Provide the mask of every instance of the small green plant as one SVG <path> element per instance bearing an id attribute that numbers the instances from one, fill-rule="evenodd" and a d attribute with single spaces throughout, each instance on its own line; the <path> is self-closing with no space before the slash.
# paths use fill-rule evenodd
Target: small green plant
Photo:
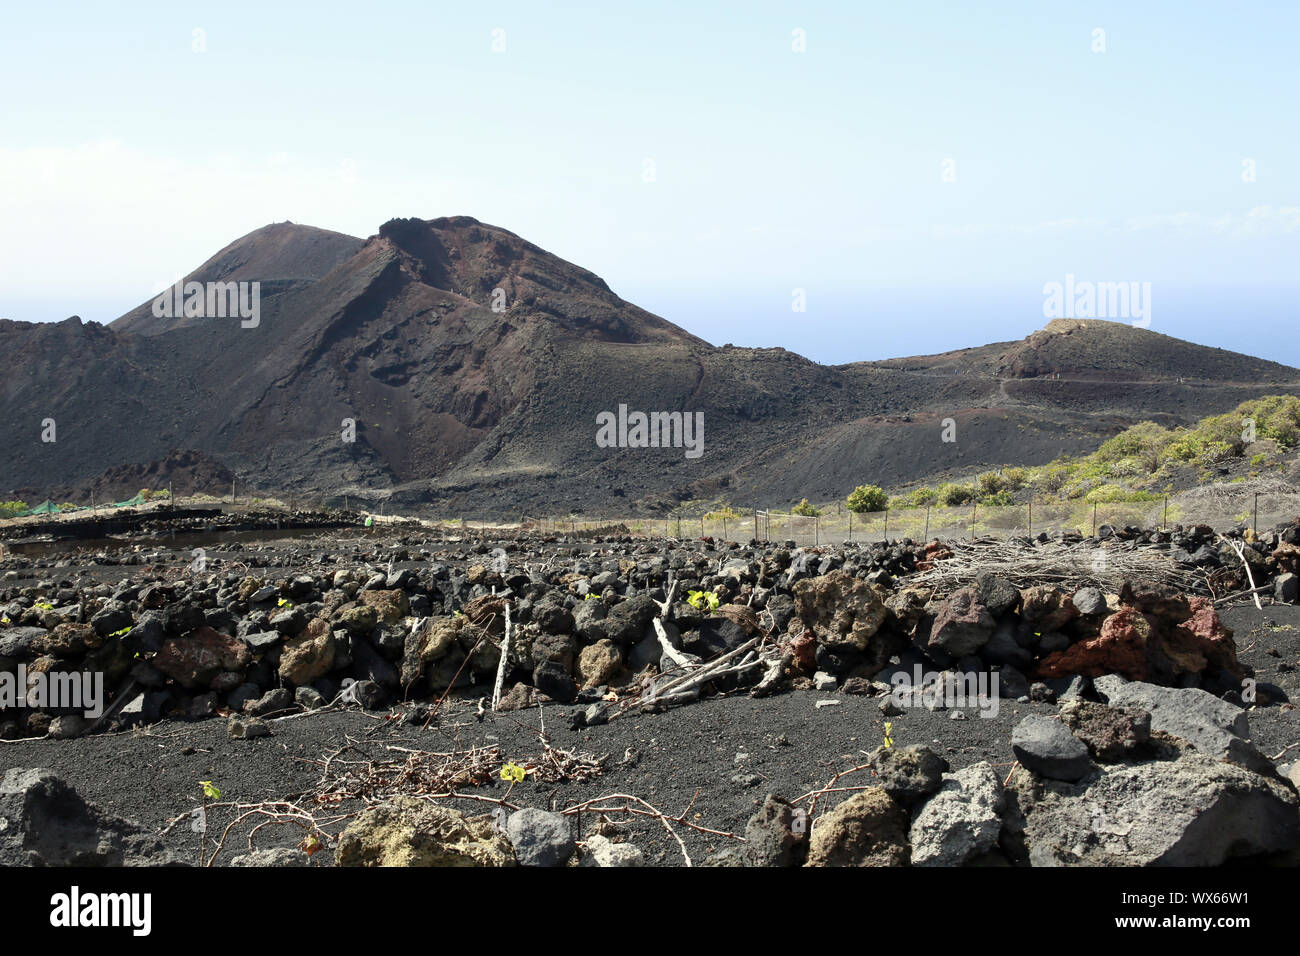
<path id="1" fill-rule="evenodd" d="M 806 497 L 791 509 L 793 514 L 808 517 L 813 517 L 821 514 L 820 510 L 811 504 Z"/>
<path id="2" fill-rule="evenodd" d="M 0 516 L 11 516 L 28 510 L 29 506 L 27 502 L 18 500 L 0 502 Z"/>
<path id="3" fill-rule="evenodd" d="M 54 604 L 47 602 L 38 602 L 33 605 L 34 609 L 44 611 L 52 611 L 54 608 Z"/>
<path id="4" fill-rule="evenodd" d="M 292 609 L 294 605 L 292 601 L 288 599 L 284 598 L 280 598 L 277 603 L 277 607 L 288 609 Z"/>
<path id="5" fill-rule="evenodd" d="M 200 781 L 200 785 L 205 799 L 220 800 L 222 794 L 220 789 L 214 785 L 213 781 Z"/>
<path id="6" fill-rule="evenodd" d="M 698 610 L 703 610 L 707 604 L 707 610 L 711 612 L 717 609 L 720 604 L 720 599 L 716 593 L 709 591 L 692 590 L 688 592 L 687 603 Z"/>
<path id="7" fill-rule="evenodd" d="M 125 635 L 133 629 L 130 625 L 113 632 L 108 635 L 110 637 L 120 637 Z"/>

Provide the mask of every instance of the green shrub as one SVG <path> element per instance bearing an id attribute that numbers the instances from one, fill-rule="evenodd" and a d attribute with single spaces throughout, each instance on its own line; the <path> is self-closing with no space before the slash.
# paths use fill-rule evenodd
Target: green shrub
<path id="1" fill-rule="evenodd" d="M 938 489 L 922 487 L 900 496 L 895 496 L 890 500 L 889 507 L 896 510 L 927 507 L 938 503 L 940 499 Z"/>
<path id="2" fill-rule="evenodd" d="M 1014 491 L 1021 489 L 1027 484 L 1029 477 L 1029 469 L 1021 467 L 1009 467 L 1002 470 L 1002 477 L 1007 489 Z"/>
<path id="3" fill-rule="evenodd" d="M 1084 500 L 1089 503 L 1117 503 L 1140 502 L 1157 500 L 1162 496 L 1146 491 L 1128 489 L 1114 484 L 1104 484 L 1093 488 L 1084 495 Z"/>
<path id="4" fill-rule="evenodd" d="M 1043 491 L 1054 494 L 1060 491 L 1066 484 L 1070 477 L 1070 467 L 1062 462 L 1054 462 L 1042 467 L 1036 477 L 1036 482 Z"/>
<path id="5" fill-rule="evenodd" d="M 14 500 L 0 502 L 0 516 L 7 517 L 28 510 L 29 506 L 27 502 L 23 501 Z"/>
<path id="6" fill-rule="evenodd" d="M 821 515 L 820 510 L 810 504 L 807 498 L 803 498 L 799 503 L 792 508 L 792 514 L 811 517 Z"/>
<path id="7" fill-rule="evenodd" d="M 976 480 L 980 495 L 986 497 L 995 495 L 1006 488 L 1001 474 L 991 471 L 982 473 L 978 475 Z"/>
<path id="8" fill-rule="evenodd" d="M 938 489 L 939 501 L 946 506 L 959 506 L 969 503 L 975 499 L 977 495 L 974 487 L 970 484 L 944 483 Z"/>
<path id="9" fill-rule="evenodd" d="M 868 512 L 877 512 L 885 510 L 890 502 L 883 489 L 874 485 L 860 485 L 855 488 L 846 499 L 846 506 L 850 511 L 859 513 Z"/>

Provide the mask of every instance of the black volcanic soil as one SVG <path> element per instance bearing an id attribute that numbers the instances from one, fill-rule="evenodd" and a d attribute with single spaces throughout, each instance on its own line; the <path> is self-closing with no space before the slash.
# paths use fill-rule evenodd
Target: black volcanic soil
<path id="1" fill-rule="evenodd" d="M 571 731 L 567 717 L 574 707 L 546 706 L 544 724 L 552 746 L 609 757 L 604 775 L 584 784 L 519 784 L 510 794 L 511 804 L 560 808 L 607 793 L 636 795 L 673 816 L 692 806 L 690 820 L 712 829 L 739 833 L 768 791 L 790 799 L 824 786 L 835 773 L 861 763 L 881 743 L 884 727 L 877 699 L 842 694 L 795 691 L 759 701 L 743 695 L 710 699 L 662 713 L 628 716 L 605 726 Z M 142 731 L 64 741 L 42 740 L 0 744 L 0 768 L 44 766 L 64 776 L 88 799 L 153 828 L 199 805 L 200 780 L 210 780 L 222 790 L 223 799 L 253 802 L 296 796 L 320 779 L 319 761 L 350 739 L 361 752 L 381 759 L 394 756 L 387 745 L 442 751 L 474 745 L 500 747 L 505 760 L 537 756 L 541 716 L 536 709 L 475 718 L 475 700 L 489 689 L 478 688 L 444 707 L 437 724 L 423 730 L 386 719 L 387 712 L 332 712 L 272 722 L 273 736 L 251 741 L 229 740 L 224 719 L 187 722 L 165 721 Z M 1011 767 L 1010 731 L 1028 713 L 1056 713 L 1053 705 L 1002 700 L 997 716 L 954 721 L 947 713 L 913 709 L 891 719 L 896 747 L 927 743 L 956 769 L 984 759 Z M 1223 611 L 1224 621 L 1235 630 L 1242 661 L 1297 700 L 1300 690 L 1300 606 L 1275 606 L 1260 612 L 1247 605 Z M 1249 711 L 1253 741 L 1270 757 L 1300 742 L 1300 710 L 1269 707 Z M 648 864 L 681 865 L 681 850 L 657 821 L 642 819 L 625 824 L 631 841 L 643 850 Z M 732 841 L 677 827 L 695 863 Z M 197 861 L 199 839 L 184 823 L 168 832 L 166 843 L 186 860 Z M 293 846 L 302 833 L 286 827 L 263 829 L 257 847 Z M 247 851 L 246 828 L 230 840 L 218 864 Z M 506 794 L 507 784 L 498 781 L 478 791 L 496 798 Z M 738 773 L 759 775 L 761 782 L 748 786 L 731 780 Z M 461 801 L 466 813 L 482 811 L 483 804 Z M 319 853 L 315 865 L 331 865 L 330 853 Z M 1300 746 L 1278 761 L 1300 760 Z M 817 709 L 818 700 L 837 700 L 838 705 Z M 226 819 L 213 812 L 213 827 Z M 827 809 L 844 796 L 832 794 Z"/>

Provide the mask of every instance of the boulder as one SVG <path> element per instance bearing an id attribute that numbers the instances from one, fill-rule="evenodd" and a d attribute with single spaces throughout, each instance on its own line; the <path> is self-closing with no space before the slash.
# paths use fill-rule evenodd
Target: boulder
<path id="1" fill-rule="evenodd" d="M 335 861 L 338 866 L 458 867 L 515 865 L 515 857 L 507 838 L 494 828 L 490 818 L 465 816 L 457 810 L 409 797 L 399 797 L 390 802 L 368 808 L 342 832 L 335 853 Z"/>
<path id="2" fill-rule="evenodd" d="M 578 660 L 578 670 L 585 688 L 598 687 L 609 683 L 614 674 L 621 668 L 623 661 L 621 648 L 611 640 L 605 639 L 581 649 Z"/>
<path id="3" fill-rule="evenodd" d="M 361 593 L 359 599 L 362 605 L 373 608 L 376 613 L 378 621 L 387 624 L 396 624 L 409 614 L 409 600 L 406 592 L 400 589 L 368 590 Z"/>
<path id="4" fill-rule="evenodd" d="M 0 867 L 103 867 L 176 865 L 176 861 L 157 836 L 136 823 L 108 813 L 83 799 L 70 784 L 47 769 L 9 769 L 0 780 Z"/>
<path id="5" fill-rule="evenodd" d="M 1003 794 L 1000 780 L 989 762 L 980 762 L 955 773 L 943 775 L 941 788 L 914 813 L 909 833 L 912 864 L 918 866 L 962 866 L 996 847 L 1002 826 Z"/>
<path id="6" fill-rule="evenodd" d="M 515 858 L 519 865 L 533 867 L 554 867 L 564 865 L 576 850 L 570 822 L 560 814 L 533 808 L 524 808 L 511 814 L 506 821 L 506 833 L 514 850 Z"/>
<path id="7" fill-rule="evenodd" d="M 1273 764 L 1251 744 L 1248 716 L 1244 710 L 1199 688 L 1170 688 L 1138 681 L 1127 682 L 1113 674 L 1094 679 L 1094 686 L 1098 694 L 1111 706 L 1136 708 L 1149 713 L 1151 729 L 1182 738 L 1202 753 L 1214 759 L 1230 761 L 1263 773 L 1272 773 Z"/>
<path id="8" fill-rule="evenodd" d="M 204 687 L 221 672 L 242 670 L 251 660 L 251 651 L 243 641 L 203 625 L 184 637 L 175 637 L 164 640 L 161 649 L 152 661 L 153 666 L 159 671 L 187 688 Z"/>
<path id="9" fill-rule="evenodd" d="M 457 643 L 457 636 L 464 618 L 454 617 L 434 617 L 426 619 L 409 632 L 405 641 L 400 677 L 402 685 L 408 687 L 420 679 L 428 663 L 442 659 Z"/>
<path id="10" fill-rule="evenodd" d="M 890 613 L 884 602 L 884 592 L 863 580 L 852 577 L 841 568 L 824 575 L 799 581 L 794 586 L 796 613 L 805 625 L 805 630 L 819 642 L 835 646 L 843 646 L 859 655 L 861 676 L 870 676 L 884 667 L 897 649 L 898 642 L 881 630 Z M 796 658 L 803 667 L 815 663 L 815 649 L 801 650 L 796 651 Z"/>
<path id="11" fill-rule="evenodd" d="M 909 824 L 906 810 L 880 787 L 871 787 L 850 797 L 833 810 L 818 817 L 812 829 L 807 866 L 899 866 L 908 864 L 909 851 L 907 833 Z"/>
<path id="12" fill-rule="evenodd" d="M 639 867 L 644 865 L 643 853 L 630 843 L 616 843 L 601 834 L 593 834 L 585 840 L 585 851 L 581 860 L 582 866 L 607 867 Z"/>
<path id="13" fill-rule="evenodd" d="M 1047 586 L 1035 586 L 1021 590 L 1021 618 L 1037 632 L 1042 633 L 1061 630 L 1064 626 L 1078 616 L 1079 612 L 1073 604 L 1069 595 L 1055 587 Z"/>
<path id="14" fill-rule="evenodd" d="M 1091 770 L 1088 747 L 1073 735 L 1063 722 L 1038 715 L 1031 715 L 1024 718 L 1014 729 L 1011 740 L 1012 750 L 1019 762 L 1033 773 L 1055 780 L 1077 781 Z"/>
<path id="15" fill-rule="evenodd" d="M 1072 699 L 1062 703 L 1060 710 L 1061 719 L 1074 735 L 1085 744 L 1093 758 L 1105 762 L 1115 762 L 1140 754 L 1150 741 L 1151 715 L 1138 707 L 1113 707 L 1080 699 Z"/>
<path id="16" fill-rule="evenodd" d="M 942 784 L 944 774 L 949 768 L 948 762 L 924 745 L 900 748 L 892 747 L 879 747 L 871 754 L 869 762 L 882 788 L 894 799 L 905 805 L 917 803 L 938 790 Z"/>
<path id="17" fill-rule="evenodd" d="M 980 601 L 975 588 L 961 588 L 949 595 L 936 614 L 927 645 L 929 649 L 938 649 L 953 657 L 959 657 L 979 651 L 991 638 L 996 625 L 993 615 Z"/>
<path id="18" fill-rule="evenodd" d="M 337 644 L 329 620 L 318 617 L 311 620 L 302 634 L 287 641 L 283 647 L 278 670 L 281 679 L 295 686 L 304 686 L 329 673 L 334 667 Z"/>
<path id="19" fill-rule="evenodd" d="M 1037 798 L 1022 798 L 1021 807 L 1025 811 L 1024 836 L 1030 863 L 1036 866 L 1076 865 L 1093 866 L 1218 866 L 1233 858 L 1293 851 L 1300 843 L 1300 806 L 1295 793 L 1284 784 L 1231 763 L 1190 752 L 1177 759 L 1105 766 L 1084 785 L 1052 784 Z"/>

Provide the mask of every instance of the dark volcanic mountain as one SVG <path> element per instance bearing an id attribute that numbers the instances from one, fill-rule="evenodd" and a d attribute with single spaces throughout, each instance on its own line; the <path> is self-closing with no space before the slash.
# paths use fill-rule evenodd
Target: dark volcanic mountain
<path id="1" fill-rule="evenodd" d="M 455 216 L 438 220 L 392 220 L 368 241 L 292 224 L 269 225 L 228 246 L 186 278 L 197 283 L 259 281 L 261 314 L 254 328 L 235 318 L 158 318 L 148 302 L 107 326 L 71 319 L 55 325 L 0 321 L 0 350 L 10 361 L 2 389 L 0 489 L 74 488 L 118 468 L 166 460 L 175 449 L 194 449 L 236 472 L 244 484 L 301 495 L 391 497 L 447 515 L 621 513 L 716 497 L 757 506 L 840 496 L 862 481 L 890 485 L 1008 463 L 1042 463 L 1061 453 L 1087 449 L 1137 419 L 1183 424 L 1270 391 L 1300 392 L 1300 371 L 1107 321 L 1054 321 L 1024 340 L 930 356 L 827 367 L 781 349 L 717 348 L 617 297 L 600 278 L 496 227 Z M 595 443 L 598 413 L 629 410 L 704 412 L 704 455 L 689 459 L 682 448 L 601 448 Z M 957 422 L 957 443 L 939 440 L 944 418 Z M 56 442 L 40 441 L 45 419 L 55 419 Z M 355 420 L 355 443 L 342 440 L 347 419 Z"/>

